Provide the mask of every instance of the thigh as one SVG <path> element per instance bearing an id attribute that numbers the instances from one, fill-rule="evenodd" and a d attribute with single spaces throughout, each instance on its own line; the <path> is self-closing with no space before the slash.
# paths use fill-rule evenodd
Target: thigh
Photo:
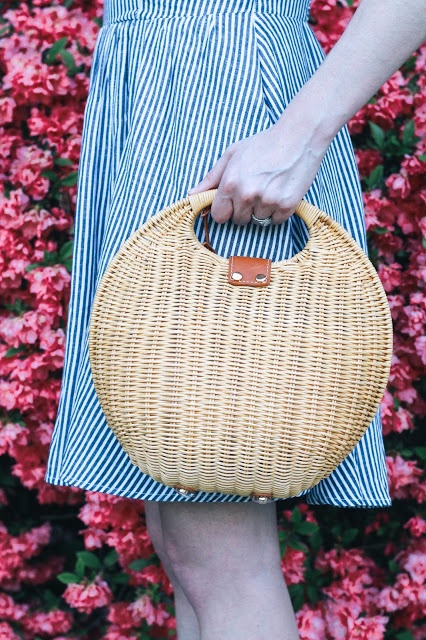
<path id="1" fill-rule="evenodd" d="M 229 503 L 204 503 L 162 502 L 159 507 L 164 543 L 167 554 L 173 561 L 213 567 L 231 566 L 246 567 L 252 571 L 254 565 L 266 563 L 270 566 L 281 562 L 277 526 L 276 502 L 260 505 L 254 502 Z"/>
<path id="2" fill-rule="evenodd" d="M 162 527 L 159 506 L 159 502 L 145 500 L 144 502 L 145 520 L 149 536 L 156 552 L 160 556 L 164 556 L 164 549 Z"/>

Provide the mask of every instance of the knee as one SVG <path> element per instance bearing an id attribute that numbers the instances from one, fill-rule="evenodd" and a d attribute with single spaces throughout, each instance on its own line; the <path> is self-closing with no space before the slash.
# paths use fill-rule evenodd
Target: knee
<path id="1" fill-rule="evenodd" d="M 169 568 L 169 572 L 184 591 L 195 610 L 209 594 L 209 580 L 212 581 L 213 577 L 204 556 L 208 554 L 208 550 L 201 552 L 195 546 L 191 553 L 187 543 L 179 540 L 178 536 L 164 532 L 163 537 L 163 546 L 162 551 L 164 559 L 162 564 L 166 563 Z"/>
<path id="2" fill-rule="evenodd" d="M 256 557 L 248 558 L 243 563 L 237 549 L 233 549 L 225 544 L 221 544 L 209 546 L 202 545 L 196 537 L 181 536 L 176 532 L 163 531 L 163 551 L 170 570 L 184 590 L 194 607 L 219 590 L 227 589 L 233 581 L 243 584 L 249 585 L 262 579 L 266 564 Z"/>
<path id="3" fill-rule="evenodd" d="M 156 554 L 159 557 L 164 569 L 171 580 L 170 571 L 170 563 L 165 548 L 163 530 L 159 512 L 158 505 L 149 503 L 145 504 L 146 524 L 147 530 L 153 547 Z"/>

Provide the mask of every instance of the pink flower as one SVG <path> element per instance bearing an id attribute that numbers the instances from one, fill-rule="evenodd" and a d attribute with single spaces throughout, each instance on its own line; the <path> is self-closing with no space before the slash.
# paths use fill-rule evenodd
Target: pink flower
<path id="1" fill-rule="evenodd" d="M 13 115 L 16 104 L 15 100 L 11 97 L 0 98 L 0 121 L 4 124 L 13 122 Z"/>
<path id="2" fill-rule="evenodd" d="M 19 444 L 24 446 L 28 445 L 29 439 L 29 430 L 24 426 L 10 422 L 0 426 L 0 454 L 8 453 L 12 444 Z"/>
<path id="3" fill-rule="evenodd" d="M 417 336 L 414 343 L 417 352 L 423 364 L 426 366 L 426 336 Z"/>
<path id="4" fill-rule="evenodd" d="M 15 603 L 12 597 L 4 593 L 0 593 L 0 618 L 7 620 L 18 621 L 22 619 L 25 615 L 29 609 L 29 605 L 25 604 L 19 605 Z"/>
<path id="5" fill-rule="evenodd" d="M 421 627 L 412 627 L 411 629 L 411 633 L 413 637 L 413 640 L 424 640 L 426 637 L 426 625 L 422 625 Z"/>
<path id="6" fill-rule="evenodd" d="M 414 517 L 410 518 L 404 526 L 404 528 L 407 528 L 413 537 L 419 537 L 426 533 L 426 521 L 418 515 Z"/>
<path id="7" fill-rule="evenodd" d="M 12 627 L 6 622 L 0 622 L 0 640 L 20 640 L 20 636 L 19 636 L 14 632 Z"/>
<path id="8" fill-rule="evenodd" d="M 139 620 L 145 619 L 149 625 L 154 624 L 156 620 L 156 616 L 155 609 L 148 595 L 143 595 L 134 602 L 129 605 L 129 609 Z"/>
<path id="9" fill-rule="evenodd" d="M 134 629 L 140 626 L 141 619 L 139 615 L 135 615 L 135 612 L 130 607 L 130 602 L 116 602 L 111 604 L 107 616 L 107 620 L 112 623 L 117 625 L 122 630 L 129 630 Z"/>
<path id="10" fill-rule="evenodd" d="M 400 174 L 392 174 L 384 181 L 388 189 L 389 195 L 392 198 L 398 198 L 405 199 L 410 195 L 411 191 L 411 186 L 410 181 L 404 169 Z"/>
<path id="11" fill-rule="evenodd" d="M 410 553 L 405 561 L 402 566 L 410 575 L 413 581 L 414 582 L 420 585 L 424 585 L 426 578 L 426 551 L 424 552 L 416 552 Z M 425 595 L 425 601 L 426 599 L 426 593 Z"/>
<path id="12" fill-rule="evenodd" d="M 426 310 L 422 309 L 419 307 L 411 305 L 406 305 L 403 310 L 404 315 L 401 320 L 400 331 L 407 334 L 412 337 L 417 336 L 424 336 L 426 321 Z"/>
<path id="13" fill-rule="evenodd" d="M 87 530 L 83 530 L 82 533 L 84 537 L 84 542 L 85 548 L 89 550 L 93 550 L 98 548 L 102 548 L 105 542 L 106 534 L 105 530 L 92 528 Z"/>
<path id="14" fill-rule="evenodd" d="M 287 585 L 303 582 L 305 570 L 305 555 L 303 551 L 292 549 L 291 547 L 287 547 L 285 554 L 281 561 L 281 565 Z"/>
<path id="15" fill-rule="evenodd" d="M 422 470 L 417 467 L 415 460 L 404 460 L 398 453 L 393 459 L 390 455 L 386 457 L 386 463 L 388 472 L 390 492 L 393 497 L 398 498 L 403 498 L 410 497 L 410 491 L 416 483 L 418 478 L 422 475 Z"/>
<path id="16" fill-rule="evenodd" d="M 377 150 L 368 149 L 364 150 L 358 149 L 356 152 L 356 158 L 359 170 L 361 177 L 368 177 L 374 168 L 382 163 L 382 157 L 379 151 Z"/>
<path id="17" fill-rule="evenodd" d="M 386 292 L 391 292 L 395 288 L 400 286 L 402 277 L 401 274 L 401 265 L 398 263 L 393 263 L 390 265 L 379 264 L 378 271 L 379 276 L 384 288 Z"/>
<path id="18" fill-rule="evenodd" d="M 55 610 L 47 612 L 40 612 L 29 615 L 26 618 L 23 625 L 26 631 L 30 632 L 35 635 L 41 634 L 52 635 L 59 633 L 65 633 L 71 630 L 73 619 L 72 613 L 59 610 Z"/>
<path id="19" fill-rule="evenodd" d="M 326 621 L 326 627 L 330 637 L 334 640 L 346 640 L 350 637 L 349 634 L 352 630 L 354 626 L 355 620 L 358 614 L 358 611 L 354 611 L 350 604 L 351 603 L 332 602 L 328 601 L 326 607 L 325 619 Z"/>
<path id="20" fill-rule="evenodd" d="M 375 616 L 368 618 L 364 617 L 362 618 L 358 618 L 354 623 L 353 629 L 348 637 L 348 640 L 383 640 L 386 629 L 386 624 L 390 618 L 383 616 Z"/>
<path id="21" fill-rule="evenodd" d="M 109 625 L 106 632 L 102 635 L 102 640 L 138 640 L 139 636 L 135 635 L 130 631 L 125 631 L 121 628 L 115 625 Z"/>
<path id="22" fill-rule="evenodd" d="M 87 613 L 91 613 L 94 609 L 103 607 L 109 605 L 112 600 L 112 593 L 107 583 L 97 575 L 93 582 L 88 584 L 83 584 L 73 583 L 68 585 L 63 594 L 64 598 L 69 605 L 81 612 Z"/>
<path id="23" fill-rule="evenodd" d="M 393 413 L 392 427 L 391 431 L 397 433 L 401 433 L 406 430 L 414 430 L 414 425 L 412 415 L 409 411 L 401 407 L 398 407 L 397 411 Z M 385 434 L 389 433 L 388 428 L 387 428 Z M 389 425 L 388 421 L 386 425 Z"/>
<path id="24" fill-rule="evenodd" d="M 326 626 L 322 611 L 319 607 L 312 609 L 305 603 L 302 607 L 296 614 L 296 618 L 301 640 L 326 640 Z"/>

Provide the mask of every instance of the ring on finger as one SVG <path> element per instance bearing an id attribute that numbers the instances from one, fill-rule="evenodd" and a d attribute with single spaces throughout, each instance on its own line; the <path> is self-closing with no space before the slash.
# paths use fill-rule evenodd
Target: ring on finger
<path id="1" fill-rule="evenodd" d="M 265 227 L 270 225 L 272 221 L 272 215 L 266 218 L 258 218 L 255 214 L 251 214 L 251 217 L 254 223 L 260 226 L 261 226 Z"/>

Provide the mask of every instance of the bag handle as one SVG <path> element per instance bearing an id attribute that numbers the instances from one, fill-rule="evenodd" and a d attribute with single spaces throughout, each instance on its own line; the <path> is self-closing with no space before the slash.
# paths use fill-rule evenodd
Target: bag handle
<path id="1" fill-rule="evenodd" d="M 217 192 L 217 189 L 212 189 L 188 196 L 193 213 L 195 216 L 200 214 L 203 220 L 206 240 L 201 244 L 212 252 L 216 253 L 210 243 L 208 224 L 207 220 L 211 205 Z M 311 229 L 322 212 L 317 207 L 302 199 L 297 206 L 294 212 L 301 217 L 309 230 Z M 191 225 L 194 221 L 194 217 L 191 222 Z"/>

